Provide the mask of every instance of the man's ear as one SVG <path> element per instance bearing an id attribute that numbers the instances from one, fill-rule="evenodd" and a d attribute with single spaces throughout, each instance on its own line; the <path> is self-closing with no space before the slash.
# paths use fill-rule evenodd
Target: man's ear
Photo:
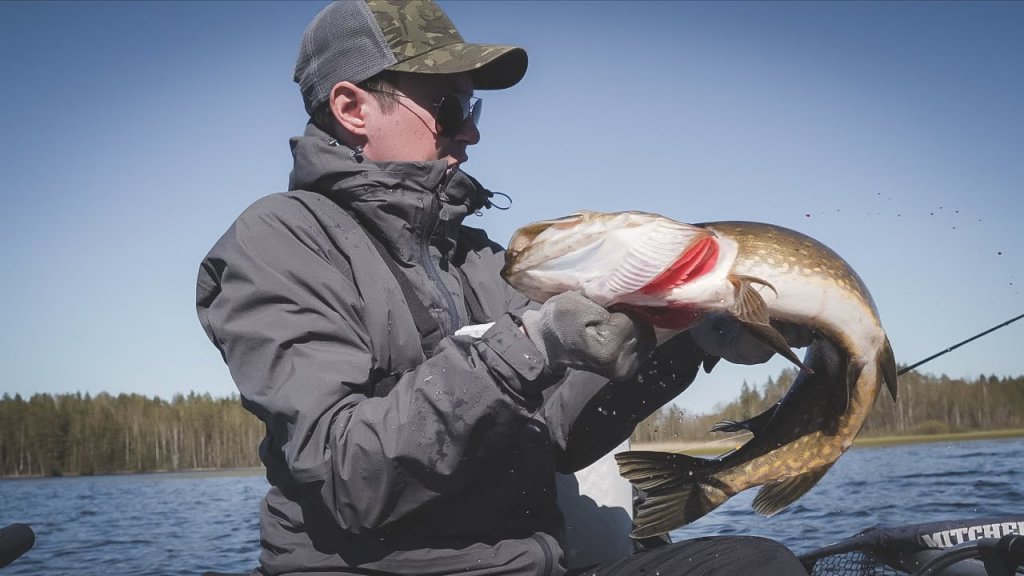
<path id="1" fill-rule="evenodd" d="M 366 125 L 365 108 L 369 95 L 363 90 L 348 81 L 344 81 L 337 84 L 332 88 L 329 101 L 332 114 L 338 124 L 348 133 L 359 136 L 366 136 Z"/>

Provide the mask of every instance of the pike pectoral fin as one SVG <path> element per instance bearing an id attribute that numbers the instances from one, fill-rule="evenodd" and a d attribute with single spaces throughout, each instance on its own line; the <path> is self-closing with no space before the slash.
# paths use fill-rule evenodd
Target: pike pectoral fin
<path id="1" fill-rule="evenodd" d="M 771 326 L 767 306 L 760 294 L 754 288 L 754 283 L 766 286 L 775 292 L 775 288 L 765 281 L 754 277 L 735 275 L 728 277 L 734 286 L 736 295 L 734 308 L 732 312 L 739 322 L 753 335 L 759 340 L 789 360 L 802 369 L 813 374 L 813 370 L 806 366 L 792 350 L 783 335 Z"/>
<path id="2" fill-rule="evenodd" d="M 753 502 L 752 507 L 760 515 L 771 516 L 779 512 L 798 499 L 815 485 L 825 474 L 829 467 L 825 466 L 797 476 L 764 485 L 758 493 Z"/>
<path id="3" fill-rule="evenodd" d="M 644 499 L 637 506 L 631 537 L 639 539 L 660 535 L 696 520 L 728 500 L 729 495 L 719 488 L 712 485 L 707 472 L 712 461 L 681 454 L 649 451 L 627 451 L 615 455 L 621 474 L 643 492 Z"/>
<path id="4" fill-rule="evenodd" d="M 877 369 L 882 375 L 892 398 L 895 401 L 897 397 L 897 369 L 893 351 L 887 337 L 886 337 L 883 349 L 877 360 Z"/>

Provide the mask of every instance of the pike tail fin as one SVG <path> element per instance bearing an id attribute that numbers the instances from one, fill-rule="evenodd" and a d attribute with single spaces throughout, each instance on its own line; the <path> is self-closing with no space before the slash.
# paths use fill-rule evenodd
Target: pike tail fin
<path id="1" fill-rule="evenodd" d="M 825 474 L 830 466 L 825 466 L 790 478 L 766 484 L 760 489 L 752 504 L 753 509 L 760 515 L 771 516 L 779 512 L 798 499 L 815 485 Z"/>
<path id="2" fill-rule="evenodd" d="M 705 515 L 726 501 L 732 495 L 713 485 L 714 481 L 708 473 L 710 466 L 714 461 L 674 453 L 647 451 L 627 451 L 615 455 L 622 475 L 644 493 L 645 497 L 637 506 L 631 538 L 640 539 L 660 535 L 687 524 Z"/>

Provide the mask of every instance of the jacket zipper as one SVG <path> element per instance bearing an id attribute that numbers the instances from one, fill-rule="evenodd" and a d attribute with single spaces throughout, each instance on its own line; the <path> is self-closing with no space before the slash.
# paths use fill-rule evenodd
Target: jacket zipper
<path id="1" fill-rule="evenodd" d="M 437 191 L 429 195 L 427 211 L 427 219 L 419 240 L 419 260 L 421 265 L 425 270 L 444 300 L 448 311 L 448 326 L 443 328 L 445 335 L 451 335 L 462 324 L 460 314 L 453 297 L 440 276 L 440 272 L 430 256 L 429 243 L 436 227 L 440 216 L 440 203 L 439 198 L 441 191 L 447 184 L 450 177 L 446 177 Z"/>

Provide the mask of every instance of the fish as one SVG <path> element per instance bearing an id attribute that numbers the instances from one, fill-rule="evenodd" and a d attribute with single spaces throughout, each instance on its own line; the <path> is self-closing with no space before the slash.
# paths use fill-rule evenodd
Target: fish
<path id="1" fill-rule="evenodd" d="M 622 309 L 643 315 L 657 328 L 659 343 L 694 326 L 732 322 L 801 368 L 797 378 L 780 401 L 748 420 L 719 422 L 712 432 L 750 432 L 753 436 L 738 448 L 714 458 L 700 458 L 678 453 L 629 450 L 616 455 L 620 473 L 641 491 L 644 500 L 637 506 L 632 537 L 642 539 L 663 534 L 701 518 L 741 491 L 761 485 L 752 507 L 762 516 L 778 513 L 811 489 L 849 448 L 860 431 L 884 383 L 894 400 L 898 376 L 893 351 L 868 288 L 850 265 L 832 249 L 805 234 L 769 223 L 730 221 L 689 224 L 651 213 L 634 211 L 610 213 L 583 211 L 565 217 L 528 224 L 515 232 L 509 244 L 502 275 L 510 285 L 540 303 L 558 293 L 575 290 L 611 310 Z M 791 350 L 791 344 L 807 348 L 802 360 Z"/>

